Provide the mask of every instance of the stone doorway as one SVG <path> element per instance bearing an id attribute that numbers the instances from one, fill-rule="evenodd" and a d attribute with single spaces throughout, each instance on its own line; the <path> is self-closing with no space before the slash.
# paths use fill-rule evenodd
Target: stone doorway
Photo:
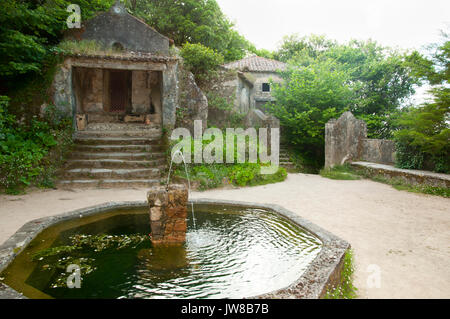
<path id="1" fill-rule="evenodd" d="M 73 67 L 73 90 L 76 103 L 76 113 L 85 119 L 84 127 L 90 123 L 132 123 L 142 124 L 149 123 L 154 126 L 161 126 L 162 118 L 163 90 L 163 76 L 161 71 L 145 70 L 132 70 L 105 68 L 95 68 Z"/>
<path id="2" fill-rule="evenodd" d="M 131 71 L 115 70 L 109 70 L 109 83 L 107 91 L 109 94 L 109 106 L 105 105 L 104 108 L 108 111 L 114 113 L 126 113 L 129 108 L 130 104 L 131 78 Z"/>

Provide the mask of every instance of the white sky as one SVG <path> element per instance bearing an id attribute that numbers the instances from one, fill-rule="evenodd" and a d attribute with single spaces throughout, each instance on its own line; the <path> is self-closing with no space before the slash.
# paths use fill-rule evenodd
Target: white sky
<path id="1" fill-rule="evenodd" d="M 305 0 L 217 0 L 222 10 L 236 25 L 237 30 L 260 49 L 263 48 L 271 50 L 276 49 L 283 36 L 296 33 L 302 36 L 312 34 L 323 34 L 330 38 L 343 42 L 350 39 L 373 39 L 382 44 L 393 47 L 419 49 L 423 46 L 436 42 L 440 42 L 439 30 L 450 30 L 450 0 Z"/>

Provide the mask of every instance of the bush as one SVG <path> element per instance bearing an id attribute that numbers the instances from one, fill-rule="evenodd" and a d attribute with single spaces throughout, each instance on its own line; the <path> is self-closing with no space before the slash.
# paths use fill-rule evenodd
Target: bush
<path id="1" fill-rule="evenodd" d="M 21 192 L 24 188 L 32 183 L 39 186 L 49 187 L 53 186 L 52 178 L 54 174 L 56 166 L 61 163 L 65 151 L 71 143 L 71 121 L 66 119 L 52 120 L 43 120 L 33 119 L 29 125 L 20 124 L 13 115 L 9 114 L 6 109 L 8 105 L 8 99 L 0 96 L 0 188 L 4 188 L 7 193 L 14 194 Z"/>
<path id="2" fill-rule="evenodd" d="M 324 126 L 330 119 L 338 117 L 348 108 L 352 92 L 348 82 L 349 78 L 347 73 L 339 69 L 333 60 L 313 60 L 309 65 L 305 66 L 294 64 L 289 66 L 287 71 L 281 73 L 285 83 L 281 85 L 274 85 L 273 92 L 276 102 L 268 107 L 269 111 L 280 120 L 284 136 L 291 146 L 301 152 L 304 157 L 321 164 L 324 160 Z"/>
<path id="3" fill-rule="evenodd" d="M 208 74 L 215 71 L 224 63 L 224 59 L 222 55 L 214 50 L 205 46 L 201 44 L 197 44 L 185 43 L 182 48 L 180 52 L 181 55 L 184 60 L 184 66 L 196 76 L 196 80 L 200 82 L 205 79 Z"/>
<path id="4" fill-rule="evenodd" d="M 227 183 L 242 187 L 247 186 L 265 185 L 271 183 L 281 182 L 285 180 L 287 176 L 286 170 L 280 167 L 276 173 L 272 174 L 261 174 L 261 167 L 270 164 L 256 163 L 238 163 L 238 154 L 236 144 L 237 137 L 235 137 L 235 148 L 233 149 L 234 157 L 234 164 L 217 163 L 209 164 L 188 164 L 188 170 L 189 178 L 193 181 L 198 181 L 200 184 L 200 190 L 210 189 L 219 187 Z M 179 177 L 186 178 L 184 164 L 174 165 L 174 174 Z M 247 145 L 252 145 L 256 142 L 247 137 L 246 138 Z M 191 139 L 191 154 L 193 159 L 194 147 L 193 139 Z M 226 158 L 226 146 L 225 142 L 222 150 L 224 158 Z M 202 146 L 204 148 L 212 141 L 204 140 Z M 172 146 L 178 143 L 180 141 L 173 141 Z M 169 147 L 168 152 L 170 154 L 172 147 Z M 259 152 L 259 147 L 257 146 L 257 152 Z M 226 141 L 225 134 L 223 140 Z"/>
<path id="5" fill-rule="evenodd" d="M 403 114 L 399 121 L 401 129 L 395 133 L 395 138 L 397 146 L 397 152 L 396 165 L 401 168 L 414 169 L 426 169 L 446 173 L 450 172 L 450 134 L 450 129 L 447 121 L 450 113 L 450 105 L 432 103 L 419 108 L 413 108 Z"/>

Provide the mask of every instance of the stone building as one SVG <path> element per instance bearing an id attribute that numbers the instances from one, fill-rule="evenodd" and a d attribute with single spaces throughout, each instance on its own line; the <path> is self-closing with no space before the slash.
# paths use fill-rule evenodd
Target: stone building
<path id="1" fill-rule="evenodd" d="M 271 91 L 271 81 L 278 83 L 282 82 L 282 78 L 279 76 L 278 71 L 285 70 L 286 64 L 282 62 L 261 57 L 255 55 L 223 65 L 226 70 L 233 70 L 237 71 L 236 77 L 232 80 L 225 83 L 225 86 L 234 87 L 236 95 L 235 104 L 235 109 L 241 113 L 246 114 L 252 109 L 258 109 L 264 112 L 264 105 L 268 102 L 274 101 Z"/>
<path id="2" fill-rule="evenodd" d="M 52 84 L 53 102 L 59 111 L 73 118 L 75 129 L 74 137 L 75 147 L 61 174 L 59 186 L 76 187 L 149 187 L 160 183 L 161 171 L 166 164 L 165 147 L 162 137 L 164 132 L 173 129 L 176 123 L 176 111 L 181 102 L 188 111 L 193 120 L 202 120 L 206 124 L 208 113 L 208 104 L 205 95 L 198 88 L 192 76 L 179 68 L 179 59 L 170 49 L 171 40 L 160 34 L 141 20 L 129 14 L 123 5 L 118 0 L 110 9 L 84 22 L 80 29 L 71 29 L 66 35 L 66 39 L 74 41 L 84 41 L 79 45 L 96 42 L 94 53 L 88 50 L 77 50 L 65 55 Z M 189 99 L 180 99 L 189 94 Z"/>
<path id="3" fill-rule="evenodd" d="M 73 29 L 66 37 L 73 40 L 86 40 L 95 41 L 106 50 L 87 54 L 72 54 L 66 55 L 63 63 L 55 79 L 54 85 L 55 89 L 54 100 L 57 107 L 67 113 L 84 116 L 88 123 L 118 123 L 123 121 L 126 115 L 135 116 L 143 122 L 144 117 L 153 124 L 173 127 L 175 120 L 175 110 L 177 106 L 177 70 L 178 58 L 169 55 L 170 40 L 156 31 L 139 19 L 129 14 L 119 0 L 109 11 L 100 14 L 84 23 L 81 29 Z"/>

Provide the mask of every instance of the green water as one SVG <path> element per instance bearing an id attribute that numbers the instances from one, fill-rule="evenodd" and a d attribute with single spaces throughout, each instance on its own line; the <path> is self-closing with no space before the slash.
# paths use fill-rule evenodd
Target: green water
<path id="1" fill-rule="evenodd" d="M 186 245 L 176 247 L 155 247 L 147 240 L 119 249 L 114 248 L 100 250 L 87 247 L 58 255 L 58 260 L 84 260 L 90 267 L 90 273 L 81 273 L 82 281 L 80 289 L 70 289 L 63 285 L 55 285 L 59 278 L 65 279 L 69 274 L 63 269 L 53 267 L 54 257 L 32 260 L 35 254 L 51 247 L 70 246 L 72 236 L 79 234 L 92 235 L 147 235 L 149 231 L 149 219 L 146 208 L 116 210 L 98 216 L 82 218 L 56 225 L 42 232 L 14 261 L 2 274 L 5 283 L 31 298 L 239 298 L 255 296 L 288 286 L 296 280 L 320 251 L 321 244 L 319 240 L 296 225 L 274 213 L 258 209 L 238 209 L 231 207 L 203 205 L 196 205 L 196 230 L 189 219 Z"/>

